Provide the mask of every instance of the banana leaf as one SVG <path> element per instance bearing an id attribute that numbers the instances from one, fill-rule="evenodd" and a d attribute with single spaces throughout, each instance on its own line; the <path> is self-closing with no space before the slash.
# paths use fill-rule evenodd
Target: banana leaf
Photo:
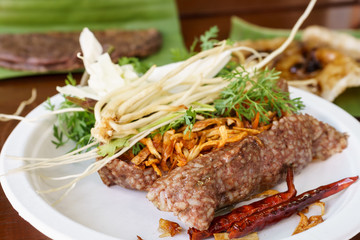
<path id="1" fill-rule="evenodd" d="M 137 29 L 156 28 L 163 34 L 163 45 L 160 51 L 144 60 L 149 63 L 160 65 L 171 62 L 171 58 L 170 49 L 174 48 L 181 49 L 185 49 L 182 39 L 175 0 L 105 0 L 101 1 L 97 0 L 22 0 L 0 0 L 0 33 L 24 33 L 37 32 L 60 31 L 69 31 L 82 30 L 85 26 L 92 30 L 115 29 Z M 0 68 L 0 79 L 38 74 L 36 73 L 21 71 L 14 71 Z"/>
<path id="2" fill-rule="evenodd" d="M 246 40 L 247 39 L 253 40 L 260 39 L 266 39 L 278 37 L 284 37 L 289 36 L 290 30 L 286 29 L 275 29 L 263 27 L 249 23 L 240 18 L 236 17 L 232 17 L 231 22 L 231 28 L 229 38 L 234 41 Z M 349 88 L 335 99 L 334 103 L 348 112 L 353 116 L 360 117 L 360 87 L 356 87 L 352 88 Z M 360 30 L 342 30 L 342 31 L 360 39 Z M 299 31 L 296 36 L 296 40 L 301 38 L 301 31 Z"/>

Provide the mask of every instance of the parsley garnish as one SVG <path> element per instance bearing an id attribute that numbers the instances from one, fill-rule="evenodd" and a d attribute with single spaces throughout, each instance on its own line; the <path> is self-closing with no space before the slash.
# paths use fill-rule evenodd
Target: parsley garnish
<path id="1" fill-rule="evenodd" d="M 256 70 L 252 75 L 243 68 L 240 70 L 236 70 L 223 77 L 231 81 L 227 87 L 220 93 L 220 98 L 214 101 L 215 106 L 218 115 L 225 116 L 230 116 L 236 114 L 240 119 L 244 118 L 248 120 L 253 120 L 258 111 L 260 118 L 260 122 L 268 122 L 269 120 L 267 116 L 268 111 L 276 112 L 279 117 L 284 113 L 296 112 L 303 108 L 304 106 L 300 99 L 301 98 L 289 99 L 289 93 L 281 91 L 276 85 L 280 73 L 275 71 L 275 69 Z"/>

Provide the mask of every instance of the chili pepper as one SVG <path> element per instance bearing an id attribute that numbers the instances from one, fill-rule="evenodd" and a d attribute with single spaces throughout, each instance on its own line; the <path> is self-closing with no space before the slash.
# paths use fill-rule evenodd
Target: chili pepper
<path id="1" fill-rule="evenodd" d="M 223 232 L 230 228 L 234 222 L 240 221 L 242 219 L 254 213 L 279 204 L 287 200 L 296 195 L 296 190 L 293 181 L 293 172 L 290 167 L 287 172 L 287 176 L 286 180 L 288 188 L 286 192 L 279 193 L 272 196 L 267 197 L 261 200 L 251 203 L 252 204 L 242 206 L 233 210 L 229 213 L 221 216 L 215 217 L 210 226 L 207 230 L 201 231 L 191 227 L 188 231 L 191 240 L 198 240 L 210 237 L 215 233 Z"/>
<path id="2" fill-rule="evenodd" d="M 353 177 L 345 178 L 336 182 L 327 185 L 321 186 L 315 189 L 305 192 L 302 194 L 292 198 L 287 201 L 272 207 L 266 209 L 260 212 L 257 212 L 239 221 L 234 223 L 228 230 L 230 239 L 232 238 L 244 236 L 250 233 L 261 230 L 265 227 L 281 220 L 288 217 L 297 212 L 300 211 L 307 206 L 321 199 L 325 198 L 338 192 L 348 187 L 358 179 L 358 176 Z"/>

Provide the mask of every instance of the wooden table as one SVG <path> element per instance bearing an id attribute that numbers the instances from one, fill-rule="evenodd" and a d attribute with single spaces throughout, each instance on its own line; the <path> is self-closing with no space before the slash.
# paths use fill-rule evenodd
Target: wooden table
<path id="1" fill-rule="evenodd" d="M 221 4 L 214 0 L 201 0 L 197 1 L 183 0 L 178 0 L 178 4 L 182 30 L 186 45 L 190 46 L 195 36 L 198 36 L 215 24 L 219 26 L 220 30 L 220 37 L 227 38 L 230 27 L 230 15 L 236 14 L 254 23 L 269 27 L 279 27 L 290 28 L 306 5 L 306 1 L 301 0 L 291 1 L 262 1 L 258 0 L 246 1 L 242 1 L 242 5 L 235 5 L 240 1 L 230 0 L 221 1 Z M 10 114 L 14 112 L 20 102 L 30 97 L 32 87 L 36 88 L 38 96 L 34 102 L 25 108 L 23 114 L 26 114 L 49 97 L 57 93 L 55 87 L 59 85 L 63 85 L 66 74 L 60 74 L 56 75 L 46 75 L 4 80 L 0 80 L 0 112 Z M 319 1 L 320 5 L 315 11 L 306 25 L 314 23 L 320 24 L 335 28 L 344 27 L 358 27 L 360 22 L 358 11 L 359 7 L 358 1 L 343 1 Z M 6 240 L 35 239 L 49 239 L 20 217 L 8 201 L 0 187 L 0 239 Z M 0 123 L 0 150 L 13 129 L 17 124 L 16 120 L 3 123 Z M 343 15 L 342 21 L 330 21 L 325 19 L 324 15 L 329 12 L 335 16 L 340 13 L 333 11 L 335 8 L 353 14 Z M 360 240 L 360 233 L 352 239 L 353 240 Z M 75 73 L 75 78 L 79 79 L 80 75 Z M 268 2 L 272 2 L 271 6 L 265 6 Z M 346 17 L 346 24 L 341 25 Z"/>

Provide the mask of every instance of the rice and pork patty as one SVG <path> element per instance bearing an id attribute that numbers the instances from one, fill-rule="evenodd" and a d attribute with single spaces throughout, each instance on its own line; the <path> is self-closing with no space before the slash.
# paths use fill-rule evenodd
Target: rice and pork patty
<path id="1" fill-rule="evenodd" d="M 59 32 L 37 33 L 15 34 L 0 34 L 0 66 L 6 68 L 17 70 L 25 70 L 38 72 L 53 71 L 69 71 L 81 68 L 83 67 L 82 61 L 77 57 L 77 53 L 81 51 L 79 41 L 80 31 L 73 32 Z M 94 31 L 94 34 L 99 41 L 103 46 L 105 52 L 110 48 L 114 48 L 111 54 L 112 61 L 116 61 L 121 57 L 138 57 L 142 58 L 150 55 L 158 51 L 162 44 L 162 37 L 159 31 L 155 29 L 135 30 L 113 30 Z"/>
<path id="2" fill-rule="evenodd" d="M 128 161 L 121 159 L 117 158 L 108 163 L 98 171 L 100 177 L 104 184 L 108 186 L 117 185 L 130 189 L 138 190 L 147 191 L 148 189 L 155 181 L 159 177 L 156 173 L 153 168 L 147 168 L 144 170 L 137 167 L 132 163 Z"/>
<path id="3" fill-rule="evenodd" d="M 347 145 L 347 135 L 337 131 L 332 127 L 308 115 L 301 114 L 284 117 L 278 121 L 274 122 L 270 130 L 261 133 L 255 137 L 248 137 L 242 141 L 229 144 L 213 152 L 201 156 L 191 161 L 186 165 L 175 169 L 165 176 L 156 180 L 149 190 L 147 197 L 157 208 L 163 211 L 172 211 L 182 221 L 190 227 L 194 227 L 200 230 L 206 230 L 214 217 L 215 210 L 221 207 L 238 202 L 247 198 L 254 193 L 265 190 L 274 186 L 285 179 L 287 167 L 292 167 L 297 173 L 315 159 L 324 160 L 336 153 L 341 152 Z"/>
<path id="4" fill-rule="evenodd" d="M 147 168 L 143 170 L 137 167 L 125 156 L 120 156 L 119 158 L 115 159 L 101 168 L 98 172 L 104 184 L 108 186 L 118 185 L 126 188 L 147 191 L 151 186 L 155 180 L 159 178 L 159 177 L 153 168 Z M 279 79 L 277 82 L 277 86 L 280 90 L 284 92 L 288 92 L 288 88 L 287 81 L 283 79 Z M 167 174 L 167 172 L 163 172 L 163 176 Z M 103 159 L 99 158 L 98 160 Z"/>

